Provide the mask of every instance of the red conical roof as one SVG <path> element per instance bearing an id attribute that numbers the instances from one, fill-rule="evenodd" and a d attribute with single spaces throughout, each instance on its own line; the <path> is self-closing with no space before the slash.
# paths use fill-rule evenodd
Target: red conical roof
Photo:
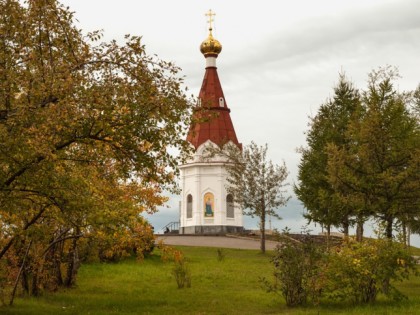
<path id="1" fill-rule="evenodd" d="M 215 58 L 209 62 L 210 66 L 207 66 L 199 96 L 199 102 L 198 107 L 194 114 L 195 121 L 190 127 L 187 139 L 196 149 L 202 144 L 209 140 L 221 147 L 230 140 L 240 148 L 242 147 L 237 138 L 230 115 L 230 110 L 227 105 L 220 82 L 215 64 L 215 59 L 217 55 L 207 56 L 205 58 Z"/>

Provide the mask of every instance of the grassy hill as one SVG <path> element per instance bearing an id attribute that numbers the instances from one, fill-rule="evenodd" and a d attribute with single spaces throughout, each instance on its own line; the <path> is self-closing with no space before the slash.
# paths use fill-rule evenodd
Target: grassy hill
<path id="1" fill-rule="evenodd" d="M 287 308 L 282 298 L 274 293 L 266 293 L 259 281 L 260 277 L 270 277 L 272 272 L 270 261 L 270 254 L 263 256 L 258 251 L 246 250 L 223 249 L 224 259 L 219 262 L 217 248 L 187 247 L 180 247 L 188 260 L 192 276 L 192 288 L 178 289 L 172 274 L 173 263 L 161 261 L 159 250 L 141 263 L 131 259 L 113 264 L 94 263 L 83 265 L 78 276 L 78 284 L 76 288 L 45 295 L 39 298 L 17 298 L 12 308 L 0 307 L 0 314 L 152 314 L 305 314 L 420 314 L 420 276 L 397 286 L 410 298 L 399 303 L 387 301 L 381 297 L 376 304 L 361 306 L 326 303 L 317 307 L 311 307 L 292 309 Z"/>

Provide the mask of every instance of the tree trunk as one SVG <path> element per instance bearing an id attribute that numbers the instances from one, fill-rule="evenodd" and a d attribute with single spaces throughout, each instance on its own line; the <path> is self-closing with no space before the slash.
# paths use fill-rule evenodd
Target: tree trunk
<path id="1" fill-rule="evenodd" d="M 392 233 L 393 217 L 391 216 L 386 219 L 386 238 L 389 238 L 387 239 L 392 240 L 392 235 L 393 237 Z"/>
<path id="2" fill-rule="evenodd" d="M 362 220 L 358 220 L 357 222 L 356 233 L 356 241 L 358 242 L 362 242 L 363 240 L 364 229 L 363 224 L 364 224 Z"/>
<path id="3" fill-rule="evenodd" d="M 327 248 L 331 247 L 330 246 L 330 242 L 331 228 L 331 224 L 328 224 L 327 227 L 326 242 L 327 240 L 326 244 L 327 242 Z"/>
<path id="4" fill-rule="evenodd" d="M 40 290 L 38 278 L 39 278 L 39 269 L 37 266 L 38 265 L 37 263 L 35 268 L 34 267 L 32 278 L 32 282 L 31 295 L 35 296 L 39 296 L 41 290 Z"/>
<path id="5" fill-rule="evenodd" d="M 410 248 L 410 244 L 411 230 L 410 226 L 408 226 L 407 229 L 407 247 Z"/>
<path id="6" fill-rule="evenodd" d="M 56 282 L 57 286 L 63 286 L 64 282 L 63 283 L 63 278 L 61 270 L 61 258 L 63 254 L 62 246 L 59 246 L 59 253 L 54 253 L 54 265 L 56 277 Z"/>
<path id="7" fill-rule="evenodd" d="M 78 237 L 74 237 L 72 241 L 72 245 L 71 249 L 69 253 L 69 257 L 67 271 L 66 278 L 64 284 L 66 287 L 70 287 L 74 284 L 76 275 L 79 267 L 78 255 L 77 246 Z M 79 229 L 77 229 L 76 234 L 77 236 L 79 233 Z"/>
<path id="8" fill-rule="evenodd" d="M 348 217 L 346 217 L 343 222 L 342 224 L 343 226 L 343 230 L 344 238 L 347 239 L 348 239 L 349 235 L 349 222 Z"/>
<path id="9" fill-rule="evenodd" d="M 23 291 L 28 295 L 30 294 L 30 289 L 28 276 L 28 272 L 24 269 L 22 273 L 21 282 Z"/>
<path id="10" fill-rule="evenodd" d="M 260 248 L 262 253 L 265 253 L 265 212 L 264 210 L 261 216 L 260 225 L 260 229 L 261 239 Z"/>
<path id="11" fill-rule="evenodd" d="M 11 298 L 9 304 L 10 306 L 14 304 L 13 303 L 16 291 L 19 281 L 21 275 L 24 269 L 24 264 L 25 266 L 26 259 L 29 253 L 29 250 L 32 244 L 32 240 L 31 240 L 28 246 L 20 268 L 12 291 Z"/>
<path id="12" fill-rule="evenodd" d="M 402 234 L 404 244 L 407 249 L 407 226 L 405 222 L 406 221 L 402 221 L 402 232 L 403 236 Z"/>

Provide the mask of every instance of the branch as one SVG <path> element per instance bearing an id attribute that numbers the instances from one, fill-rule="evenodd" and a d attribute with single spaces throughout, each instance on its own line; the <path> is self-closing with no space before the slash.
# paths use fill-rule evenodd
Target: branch
<path id="1" fill-rule="evenodd" d="M 23 259 L 22 264 L 19 271 L 18 275 L 17 275 L 13 290 L 11 295 L 11 299 L 9 303 L 9 306 L 13 305 L 14 298 L 19 280 L 24 267 L 27 256 L 28 256 L 29 250 L 31 246 L 33 241 L 31 240 L 26 250 L 25 255 Z"/>
<path id="2" fill-rule="evenodd" d="M 83 234 L 72 235 L 64 237 L 61 238 L 61 236 L 67 233 L 70 229 L 67 229 L 59 235 L 59 238 L 50 243 L 48 247 L 44 250 L 43 255 L 44 257 L 52 247 L 53 246 L 58 243 L 66 240 L 69 239 L 79 238 L 83 236 Z"/>
<path id="3" fill-rule="evenodd" d="M 4 187 L 7 187 L 11 185 L 18 177 L 22 175 L 29 169 L 34 165 L 38 164 L 47 158 L 46 157 L 45 155 L 39 155 L 39 156 L 35 158 L 30 162 L 17 171 L 12 175 L 0 186 L 0 190 L 3 190 Z M 61 150 L 67 147 L 78 140 L 76 138 L 72 138 L 72 139 L 66 141 L 60 144 L 57 144 L 52 152 L 56 152 Z"/>

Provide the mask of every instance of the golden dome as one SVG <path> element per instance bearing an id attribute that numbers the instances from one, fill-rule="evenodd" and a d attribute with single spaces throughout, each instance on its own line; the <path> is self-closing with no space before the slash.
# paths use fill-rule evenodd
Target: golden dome
<path id="1" fill-rule="evenodd" d="M 216 55 L 216 56 L 221 52 L 222 48 L 222 46 L 219 41 L 212 36 L 212 30 L 210 27 L 210 30 L 208 38 L 201 43 L 200 48 L 201 53 L 206 57 L 212 55 Z"/>

